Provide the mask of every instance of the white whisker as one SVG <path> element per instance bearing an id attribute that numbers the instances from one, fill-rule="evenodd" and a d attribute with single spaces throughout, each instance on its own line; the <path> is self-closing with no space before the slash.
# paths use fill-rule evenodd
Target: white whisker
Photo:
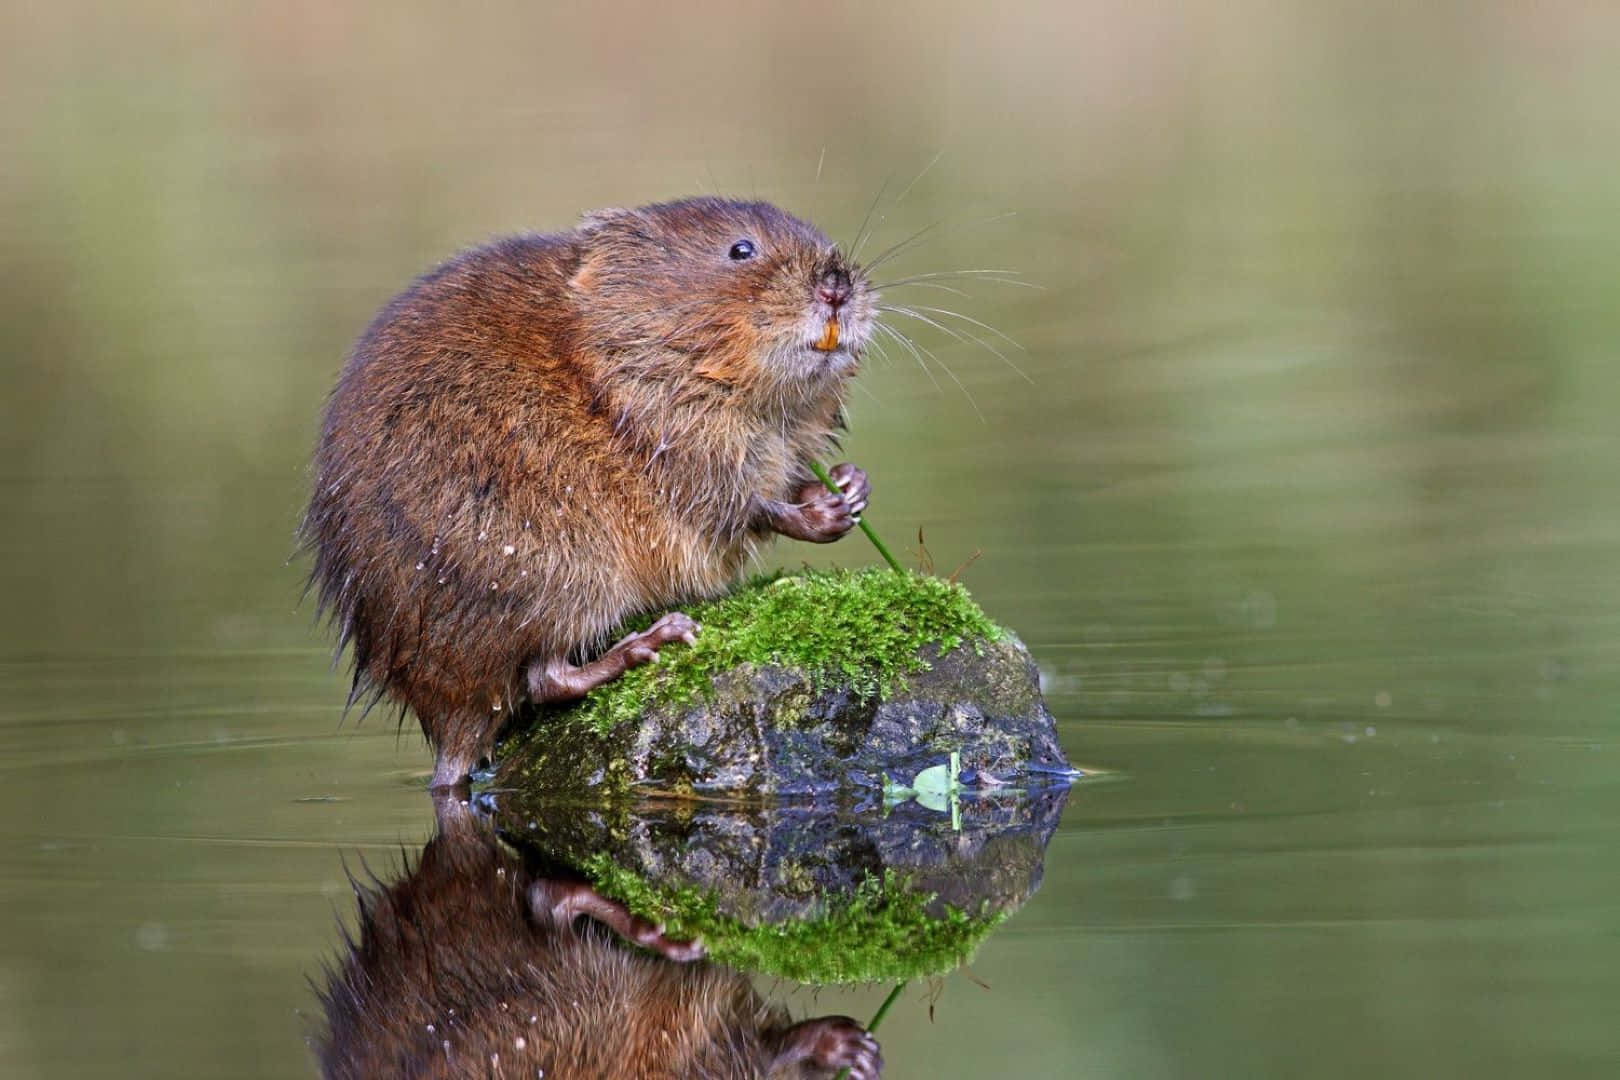
<path id="1" fill-rule="evenodd" d="M 889 259 L 897 256 L 937 228 L 947 223 L 945 218 L 926 227 L 882 253 L 865 266 L 868 273 Z M 1010 211 L 964 223 L 970 225 L 993 223 L 1016 215 L 1016 211 Z"/>
<path id="2" fill-rule="evenodd" d="M 943 147 L 906 186 L 897 197 L 893 205 L 897 206 L 915 186 L 933 167 L 942 157 L 945 151 Z"/>
<path id="3" fill-rule="evenodd" d="M 1017 349 L 1027 352 L 1024 346 L 1003 332 L 991 325 L 953 310 L 917 305 L 915 309 L 936 314 L 955 317 L 990 332 Z"/>
<path id="4" fill-rule="evenodd" d="M 878 289 L 896 287 L 929 280 L 968 277 L 979 280 L 1044 291 L 1046 287 L 1041 285 L 1025 281 L 1015 276 L 1016 271 L 995 269 L 964 269 L 960 270 L 916 274 L 903 278 L 875 284 L 871 287 Z"/>
<path id="5" fill-rule="evenodd" d="M 887 334 L 893 338 L 911 353 L 927 376 L 937 392 L 942 392 L 942 388 L 919 352 L 917 346 L 897 330 L 882 323 L 877 323 L 873 325 L 877 331 Z"/>
<path id="6" fill-rule="evenodd" d="M 966 398 L 982 424 L 988 421 L 971 393 L 953 371 L 936 353 L 915 342 L 895 328 L 879 325 L 885 330 L 895 337 L 904 346 L 912 351 L 937 389 L 939 385 L 919 354 L 925 354 L 936 362 Z"/>
<path id="7" fill-rule="evenodd" d="M 922 238 L 934 230 L 945 224 L 947 219 L 939 219 L 927 225 L 875 256 L 864 268 L 869 274 L 885 261 L 902 251 L 905 247 Z"/>
<path id="8" fill-rule="evenodd" d="M 972 300 L 972 295 L 960 289 L 946 285 L 928 282 L 901 282 L 899 283 L 887 283 L 881 288 L 899 288 L 904 287 L 933 289 L 946 292 Z"/>
<path id="9" fill-rule="evenodd" d="M 868 228 L 871 223 L 872 216 L 880 202 L 892 178 L 892 176 L 884 181 L 873 201 L 870 205 L 855 239 L 850 248 L 849 261 L 854 262 L 859 251 L 868 238 Z"/>
<path id="10" fill-rule="evenodd" d="M 1035 385 L 1034 380 L 999 349 L 983 338 L 973 333 L 950 326 L 912 308 L 897 306 L 881 306 L 880 310 L 887 311 L 924 322 L 964 343 L 976 344 L 995 355 L 1012 370 L 1031 385 Z"/>

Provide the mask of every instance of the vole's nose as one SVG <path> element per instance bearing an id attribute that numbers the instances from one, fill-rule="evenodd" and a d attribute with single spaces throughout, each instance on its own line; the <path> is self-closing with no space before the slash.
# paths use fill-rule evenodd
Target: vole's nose
<path id="1" fill-rule="evenodd" d="M 818 299 L 828 304 L 836 310 L 848 300 L 852 290 L 850 275 L 842 269 L 830 269 L 822 275 L 816 287 L 815 294 Z"/>

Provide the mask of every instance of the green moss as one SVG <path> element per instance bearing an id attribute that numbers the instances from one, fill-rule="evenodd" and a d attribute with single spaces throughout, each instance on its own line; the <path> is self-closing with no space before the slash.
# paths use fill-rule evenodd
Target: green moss
<path id="1" fill-rule="evenodd" d="M 939 974 L 955 969 L 1008 914 L 1004 909 L 976 916 L 948 905 L 941 916 L 926 911 L 934 897 L 907 889 L 907 876 L 892 872 L 868 876 L 852 895 L 827 903 L 824 911 L 813 917 L 752 926 L 718 910 L 717 894 L 689 886 L 656 886 L 614 862 L 610 855 L 599 854 L 585 861 L 582 868 L 600 893 L 623 902 L 632 912 L 661 924 L 677 940 L 701 937 L 710 958 L 739 970 L 772 975 L 803 983 L 822 984 L 899 980 Z"/>
<path id="2" fill-rule="evenodd" d="M 930 576 L 873 569 L 860 571 L 812 571 L 789 576 L 758 578 L 724 597 L 683 609 L 703 626 L 695 646 L 665 648 L 657 664 L 642 667 L 595 691 L 567 712 L 566 722 L 583 724 L 602 734 L 637 718 L 652 704 L 682 704 L 709 694 L 714 674 L 749 665 L 786 665 L 807 671 L 816 687 L 845 680 L 857 694 L 879 697 L 897 688 L 905 676 L 926 666 L 919 654 L 932 645 L 944 653 L 968 640 L 1002 640 L 1005 632 L 988 618 L 961 586 Z M 645 618 L 628 623 L 615 636 L 649 625 Z"/>

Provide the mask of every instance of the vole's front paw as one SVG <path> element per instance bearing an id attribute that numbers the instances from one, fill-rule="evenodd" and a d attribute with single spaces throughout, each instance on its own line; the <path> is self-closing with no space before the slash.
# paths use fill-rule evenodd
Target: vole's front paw
<path id="1" fill-rule="evenodd" d="M 830 1016 L 804 1022 L 805 1034 L 812 1036 L 808 1058 L 818 1067 L 828 1070 L 848 1067 L 851 1080 L 877 1080 L 882 1071 L 882 1059 L 878 1042 L 863 1026 L 849 1017 Z"/>
<path id="2" fill-rule="evenodd" d="M 795 508 L 803 524 L 804 533 L 798 538 L 824 543 L 836 540 L 855 527 L 868 503 L 870 495 L 870 482 L 865 471 L 849 463 L 841 463 L 828 472 L 838 490 L 830 491 L 821 483 L 805 485 L 798 494 L 801 503 Z"/>
<path id="3" fill-rule="evenodd" d="M 646 630 L 628 636 L 616 643 L 610 651 L 622 653 L 627 668 L 639 666 L 656 661 L 659 651 L 663 646 L 676 641 L 693 644 L 701 626 L 684 613 L 676 611 L 665 614 Z"/>
<path id="4" fill-rule="evenodd" d="M 864 470 L 849 463 L 841 463 L 830 470 L 829 475 L 842 493 L 851 513 L 857 520 L 864 511 L 870 498 L 871 487 L 868 475 Z"/>

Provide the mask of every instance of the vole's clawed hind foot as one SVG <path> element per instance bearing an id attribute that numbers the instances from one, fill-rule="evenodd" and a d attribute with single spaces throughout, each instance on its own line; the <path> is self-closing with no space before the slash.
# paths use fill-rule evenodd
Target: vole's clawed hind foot
<path id="1" fill-rule="evenodd" d="M 585 665 L 575 666 L 560 658 L 534 662 L 528 669 L 528 681 L 531 701 L 538 703 L 566 701 L 579 698 L 595 688 L 618 678 L 630 669 L 656 661 L 660 648 L 677 640 L 692 645 L 701 626 L 682 612 L 671 612 L 664 615 L 646 630 L 629 635 L 617 642 L 599 658 Z"/>
<path id="2" fill-rule="evenodd" d="M 623 671 L 656 661 L 659 650 L 663 645 L 678 641 L 693 645 L 700 626 L 683 612 L 668 612 L 646 630 L 626 636 L 612 646 L 604 656 L 604 660 L 622 650 L 626 659 Z"/>
<path id="3" fill-rule="evenodd" d="M 706 952 L 699 940 L 676 941 L 666 937 L 661 926 L 633 914 L 622 904 L 601 895 L 587 883 L 539 880 L 530 887 L 530 905 L 537 917 L 549 919 L 559 924 L 566 924 L 583 915 L 606 925 L 625 940 L 657 953 L 672 961 L 686 963 L 701 959 Z"/>
<path id="4" fill-rule="evenodd" d="M 848 1068 L 851 1080 L 877 1080 L 881 1075 L 883 1065 L 879 1045 L 873 1036 L 855 1020 L 842 1016 L 829 1016 L 802 1021 L 782 1033 L 771 1071 L 807 1062 L 823 1070 Z"/>

